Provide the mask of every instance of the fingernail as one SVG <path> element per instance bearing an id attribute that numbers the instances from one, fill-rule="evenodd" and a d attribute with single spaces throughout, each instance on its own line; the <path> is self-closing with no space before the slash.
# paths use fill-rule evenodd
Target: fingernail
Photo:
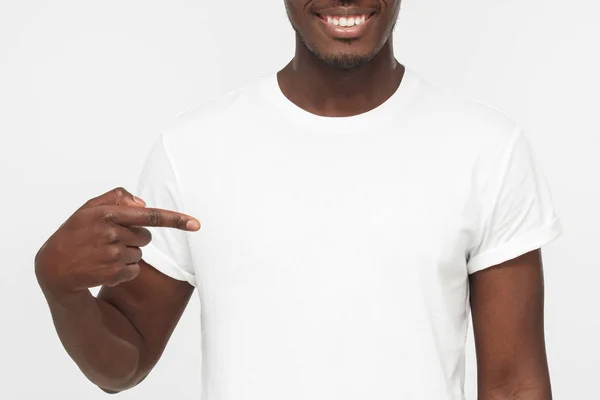
<path id="1" fill-rule="evenodd" d="M 186 229 L 195 231 L 200 229 L 200 224 L 198 221 L 194 220 L 188 220 L 186 224 Z"/>
<path id="2" fill-rule="evenodd" d="M 133 196 L 134 201 L 139 204 L 145 206 L 146 204 L 142 199 L 136 196 Z"/>

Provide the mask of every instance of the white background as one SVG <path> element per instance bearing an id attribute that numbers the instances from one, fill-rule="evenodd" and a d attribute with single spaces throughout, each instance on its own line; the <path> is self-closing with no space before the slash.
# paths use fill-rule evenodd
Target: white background
<path id="1" fill-rule="evenodd" d="M 0 379 L 4 399 L 99 399 L 107 396 L 86 380 L 65 352 L 56 336 L 48 309 L 33 275 L 33 258 L 40 245 L 78 207 L 89 198 L 119 185 L 134 190 L 144 157 L 163 126 L 179 112 L 283 66 L 293 55 L 294 38 L 281 0 L 192 1 L 188 0 L 150 1 L 0 0 L 0 163 L 1 193 L 0 252 L 2 259 L 0 285 Z M 600 369 L 600 330 L 597 247 L 600 243 L 600 122 L 598 118 L 600 83 L 598 3 L 587 0 L 409 0 L 404 2 L 394 38 L 398 59 L 426 77 L 507 112 L 522 124 L 545 170 L 566 234 L 545 248 L 547 342 L 555 399 L 578 399 L 595 397 Z M 195 399 L 199 398 L 200 350 L 199 304 L 195 295 L 158 366 L 141 385 L 118 396 L 123 399 Z M 475 360 L 471 335 L 468 339 L 467 398 L 475 400 Z"/>

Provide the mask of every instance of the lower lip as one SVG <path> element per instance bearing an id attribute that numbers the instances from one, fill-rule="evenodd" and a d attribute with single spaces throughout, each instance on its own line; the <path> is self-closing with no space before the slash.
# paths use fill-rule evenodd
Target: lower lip
<path id="1" fill-rule="evenodd" d="M 355 25 L 351 27 L 345 27 L 337 26 L 327 22 L 322 16 L 316 15 L 317 18 L 324 27 L 324 28 L 329 35 L 335 38 L 339 38 L 348 39 L 357 38 L 363 35 L 366 30 L 370 24 L 372 19 L 374 15 L 369 16 L 365 21 L 359 25 Z"/>

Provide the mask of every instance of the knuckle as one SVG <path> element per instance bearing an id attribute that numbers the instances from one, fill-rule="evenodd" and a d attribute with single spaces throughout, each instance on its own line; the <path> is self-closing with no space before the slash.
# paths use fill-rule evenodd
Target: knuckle
<path id="1" fill-rule="evenodd" d="M 107 253 L 109 260 L 114 261 L 120 260 L 123 255 L 123 251 L 121 247 L 119 246 L 113 245 L 108 248 Z"/>
<path id="2" fill-rule="evenodd" d="M 113 189 L 113 194 L 119 198 L 125 195 L 126 194 L 126 190 L 122 187 L 115 187 L 117 188 Z"/>
<path id="3" fill-rule="evenodd" d="M 124 188 L 122 187 L 118 187 L 112 190 L 112 194 L 114 197 L 115 204 L 119 205 L 123 198 L 124 198 L 128 195 L 128 191 Z"/>
<path id="4" fill-rule="evenodd" d="M 118 283 L 123 274 L 123 270 L 125 269 L 125 264 L 121 263 L 113 263 L 109 269 L 108 272 L 108 277 L 107 281 L 115 284 Z"/>
<path id="5" fill-rule="evenodd" d="M 155 226 L 161 224 L 163 219 L 163 217 L 161 213 L 157 210 L 150 210 L 148 214 L 148 219 L 151 225 Z"/>
<path id="6" fill-rule="evenodd" d="M 176 222 L 178 227 L 182 229 L 185 229 L 187 222 L 187 218 L 181 215 L 179 215 Z"/>
<path id="7" fill-rule="evenodd" d="M 107 222 L 114 222 L 118 219 L 118 215 L 120 215 L 115 211 L 110 209 L 106 209 L 103 213 L 102 215 L 102 219 Z"/>
<path id="8" fill-rule="evenodd" d="M 111 243 L 115 243 L 119 242 L 120 238 L 119 232 L 116 228 L 110 227 L 105 231 L 105 233 L 107 242 L 113 244 Z"/>

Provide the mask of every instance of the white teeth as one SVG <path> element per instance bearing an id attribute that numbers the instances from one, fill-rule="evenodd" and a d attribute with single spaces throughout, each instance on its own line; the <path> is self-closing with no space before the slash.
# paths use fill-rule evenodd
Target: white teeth
<path id="1" fill-rule="evenodd" d="M 327 16 L 326 18 L 327 22 L 336 26 L 347 27 L 352 27 L 356 25 L 359 25 L 363 23 L 368 19 L 368 15 L 361 15 L 359 16 L 343 17 Z"/>

